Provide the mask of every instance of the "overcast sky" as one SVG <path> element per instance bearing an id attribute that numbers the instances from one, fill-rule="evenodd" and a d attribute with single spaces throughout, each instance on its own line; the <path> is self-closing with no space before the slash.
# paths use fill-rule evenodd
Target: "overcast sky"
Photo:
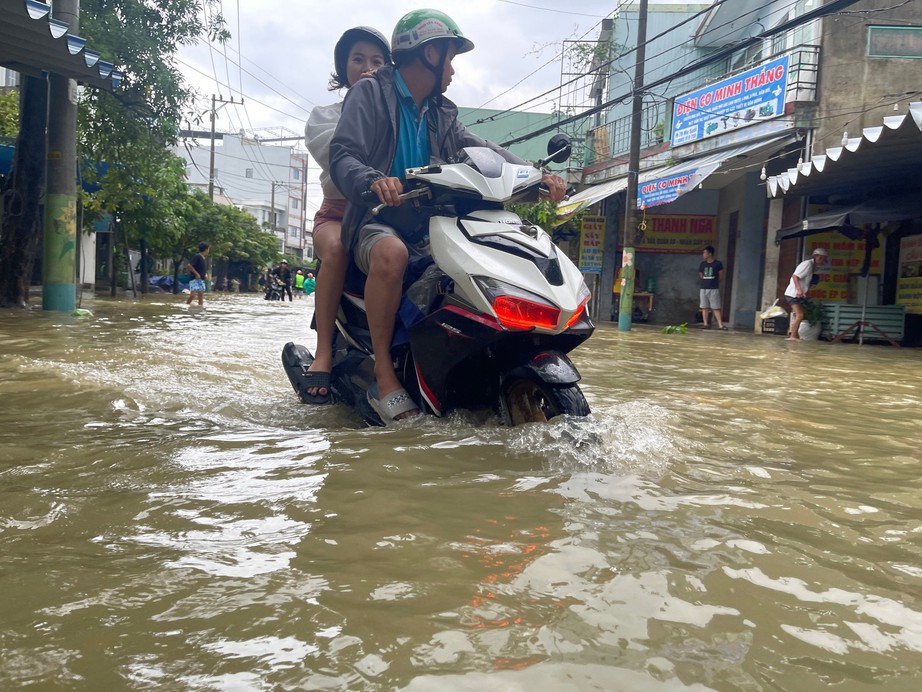
<path id="1" fill-rule="evenodd" d="M 219 112 L 218 131 L 284 128 L 301 135 L 311 107 L 340 101 L 342 95 L 325 89 L 332 66 L 333 45 L 344 30 L 356 25 L 372 25 L 389 37 L 397 20 L 407 11 L 430 6 L 448 13 L 477 47 L 473 52 L 459 56 L 454 62 L 456 74 L 447 95 L 462 107 L 513 108 L 561 84 L 560 48 L 564 40 L 597 39 L 601 20 L 615 8 L 616 0 L 582 0 L 563 3 L 558 0 L 423 0 L 379 0 L 373 3 L 310 0 L 276 4 L 253 0 L 223 2 L 226 24 L 233 37 L 224 47 L 201 45 L 181 50 L 179 66 L 188 82 L 204 96 L 199 109 L 206 114 L 212 94 L 245 101 L 245 107 L 226 106 Z M 558 99 L 556 93 L 529 104 L 529 109 L 549 113 Z"/>

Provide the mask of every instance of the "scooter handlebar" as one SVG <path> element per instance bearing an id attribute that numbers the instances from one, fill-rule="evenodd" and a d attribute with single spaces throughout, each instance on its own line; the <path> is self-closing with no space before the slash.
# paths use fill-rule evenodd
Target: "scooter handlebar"
<path id="1" fill-rule="evenodd" d="M 427 187 L 420 187 L 406 192 L 399 195 L 399 199 L 401 203 L 409 199 L 414 199 L 424 197 L 429 197 L 432 195 Z M 389 205 L 382 203 L 375 206 L 371 209 L 371 215 L 376 216 Z M 370 193 L 374 196 L 374 200 L 378 199 L 377 194 L 370 190 L 363 193 L 363 197 Z"/>
<path id="2" fill-rule="evenodd" d="M 549 195 L 550 191 L 547 187 L 543 185 L 539 185 L 538 188 L 539 194 L 545 196 Z M 561 201 L 567 201 L 572 194 L 576 191 L 571 187 L 567 187 L 564 197 Z"/>

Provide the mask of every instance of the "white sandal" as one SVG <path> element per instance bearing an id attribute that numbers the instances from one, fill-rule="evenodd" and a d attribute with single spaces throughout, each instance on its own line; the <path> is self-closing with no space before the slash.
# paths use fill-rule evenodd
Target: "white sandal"
<path id="1" fill-rule="evenodd" d="M 366 397 L 369 404 L 376 412 L 384 423 L 389 423 L 397 420 L 403 414 L 414 410 L 419 411 L 418 407 L 404 388 L 400 388 L 392 392 L 381 400 L 378 399 L 378 393 L 377 382 L 368 389 Z"/>

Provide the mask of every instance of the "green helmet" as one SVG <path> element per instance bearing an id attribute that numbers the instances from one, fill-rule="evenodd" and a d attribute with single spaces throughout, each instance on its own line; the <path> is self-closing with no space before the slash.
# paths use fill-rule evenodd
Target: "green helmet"
<path id="1" fill-rule="evenodd" d="M 437 39 L 455 39 L 458 54 L 473 50 L 474 46 L 473 42 L 464 37 L 456 23 L 443 12 L 432 9 L 418 9 L 405 14 L 398 22 L 393 32 L 391 44 L 392 53 L 409 52 L 430 41 Z"/>

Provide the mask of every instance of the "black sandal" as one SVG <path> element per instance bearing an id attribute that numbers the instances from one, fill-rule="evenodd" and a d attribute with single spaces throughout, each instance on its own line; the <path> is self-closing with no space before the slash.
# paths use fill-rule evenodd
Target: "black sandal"
<path id="1" fill-rule="evenodd" d="M 331 378 L 331 372 L 311 371 L 305 369 L 301 375 L 299 382 L 298 393 L 302 402 L 317 405 L 327 405 L 332 403 Z M 312 394 L 306 390 L 313 388 L 328 390 L 325 395 L 316 394 Z"/>

